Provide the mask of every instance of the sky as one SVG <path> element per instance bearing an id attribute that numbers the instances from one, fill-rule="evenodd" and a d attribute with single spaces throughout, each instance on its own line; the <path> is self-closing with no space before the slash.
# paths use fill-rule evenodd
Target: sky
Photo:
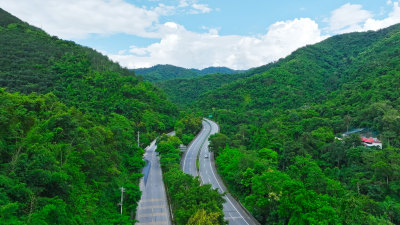
<path id="1" fill-rule="evenodd" d="M 0 7 L 21 19 L 44 30 L 51 35 L 93 48 L 125 67 L 132 68 L 141 68 L 161 64 L 170 64 L 183 67 L 200 69 L 212 66 L 224 66 L 234 69 L 247 69 L 267 64 L 284 57 L 300 47 L 319 42 L 334 35 L 359 31 L 378 30 L 400 22 L 400 10 L 399 1 L 393 0 L 323 0 L 283 0 L 277 1 L 267 0 L 135 0 L 0 0 Z"/>

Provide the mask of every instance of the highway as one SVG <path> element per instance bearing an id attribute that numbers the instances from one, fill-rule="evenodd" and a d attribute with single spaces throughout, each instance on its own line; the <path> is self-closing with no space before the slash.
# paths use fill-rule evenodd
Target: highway
<path id="1" fill-rule="evenodd" d="M 199 152 L 200 147 L 204 141 L 208 138 L 208 135 L 210 131 L 210 126 L 207 126 L 207 122 L 203 121 L 203 126 L 201 131 L 191 143 L 188 147 L 183 157 L 183 161 L 181 163 L 182 167 L 182 171 L 187 174 L 189 174 L 195 177 L 199 175 L 197 170 L 196 163 L 197 156 Z"/>
<path id="2" fill-rule="evenodd" d="M 218 189 L 219 193 L 223 193 L 227 190 L 218 174 L 217 173 L 215 167 L 213 155 L 209 153 L 208 147 L 209 145 L 208 137 L 213 134 L 217 133 L 219 129 L 218 125 L 214 122 L 205 118 L 203 121 L 203 128 L 196 138 L 189 147 L 187 151 L 187 155 L 184 156 L 183 167 L 183 172 L 197 176 L 196 165 L 196 158 L 200 150 L 199 161 L 199 172 L 202 183 L 211 184 L 214 189 Z M 226 201 L 223 205 L 223 209 L 225 218 L 229 223 L 231 225 L 248 225 L 259 224 L 256 220 L 247 214 L 240 204 L 228 193 L 224 197 Z M 207 153 L 208 157 L 204 157 Z M 188 165 L 195 165 L 193 167 Z"/>
<path id="3" fill-rule="evenodd" d="M 166 196 L 164 184 L 162 178 L 162 173 L 158 156 L 155 151 L 156 147 L 155 142 L 157 141 L 153 141 L 150 146 L 145 149 L 144 159 L 148 162 L 148 166 L 144 168 L 143 173 L 146 173 L 144 177 L 140 182 L 140 189 L 142 192 L 141 198 L 138 205 L 136 216 L 136 218 L 139 222 L 135 224 L 142 225 L 171 225 L 168 203 Z"/>

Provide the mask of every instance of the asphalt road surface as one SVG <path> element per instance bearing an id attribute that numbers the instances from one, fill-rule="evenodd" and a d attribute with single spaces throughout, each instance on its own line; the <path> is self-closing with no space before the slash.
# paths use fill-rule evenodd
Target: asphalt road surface
<path id="1" fill-rule="evenodd" d="M 214 189 L 218 189 L 219 193 L 223 193 L 227 190 L 218 174 L 217 174 L 214 163 L 213 155 L 209 153 L 208 147 L 209 143 L 208 138 L 209 136 L 218 132 L 219 128 L 217 124 L 211 120 L 205 119 L 203 122 L 203 128 L 196 138 L 189 147 L 183 161 L 183 171 L 194 176 L 198 176 L 196 169 L 196 158 L 200 150 L 199 161 L 199 172 L 202 183 L 211 184 Z M 230 225 L 248 225 L 259 224 L 254 219 L 249 216 L 238 202 L 227 193 L 224 197 L 226 201 L 223 206 L 224 214 Z"/>
<path id="2" fill-rule="evenodd" d="M 203 126 L 201 131 L 200 132 L 188 147 L 182 161 L 182 169 L 184 173 L 189 174 L 195 177 L 198 176 L 198 172 L 196 166 L 196 162 L 197 156 L 199 152 L 200 147 L 204 141 L 208 138 L 208 135 L 210 131 L 210 126 L 207 126 L 207 122 L 203 121 Z"/>
<path id="3" fill-rule="evenodd" d="M 140 182 L 140 190 L 142 191 L 142 195 L 137 209 L 136 218 L 139 222 L 136 224 L 141 225 L 171 225 L 168 204 L 166 196 L 164 184 L 162 178 L 162 174 L 159 159 L 159 157 L 155 151 L 156 147 L 154 140 L 145 150 L 144 158 L 147 162 L 150 168 L 144 168 L 143 173 L 146 173 L 144 177 Z"/>

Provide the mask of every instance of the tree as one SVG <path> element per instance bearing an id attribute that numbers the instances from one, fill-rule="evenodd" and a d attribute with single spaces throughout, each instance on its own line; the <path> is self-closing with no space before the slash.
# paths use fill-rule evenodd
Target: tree
<path id="1" fill-rule="evenodd" d="M 276 223 L 280 220 L 276 212 L 281 200 L 283 184 L 291 178 L 286 174 L 282 172 L 275 170 L 270 169 L 262 174 L 253 176 L 251 182 L 251 192 L 245 199 L 245 204 L 249 209 L 258 221 L 263 224 Z"/>
<path id="2" fill-rule="evenodd" d="M 199 209 L 201 210 L 197 210 L 195 214 L 191 217 L 189 219 L 187 225 L 211 225 L 220 224 L 218 219 L 220 215 L 219 214 L 218 212 L 207 213 L 204 209 Z"/>
<path id="3" fill-rule="evenodd" d="M 286 224 L 339 224 L 339 218 L 335 210 L 330 203 L 332 199 L 327 195 L 318 195 L 313 191 L 305 189 L 301 182 L 297 181 L 289 181 L 284 184 L 282 196 L 278 211 L 280 217 L 285 218 Z"/>
<path id="4" fill-rule="evenodd" d="M 209 137 L 210 143 L 209 147 L 210 151 L 214 152 L 215 156 L 218 156 L 221 150 L 225 148 L 230 143 L 230 139 L 225 134 L 221 133 L 218 133 L 211 135 L 210 138 Z"/>

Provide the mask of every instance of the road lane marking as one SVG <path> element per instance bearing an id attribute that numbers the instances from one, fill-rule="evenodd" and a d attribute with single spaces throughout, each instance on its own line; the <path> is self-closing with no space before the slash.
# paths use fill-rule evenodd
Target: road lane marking
<path id="1" fill-rule="evenodd" d="M 224 217 L 225 220 L 234 219 L 241 219 L 241 217 Z"/>
<path id="2" fill-rule="evenodd" d="M 164 213 L 151 213 L 143 214 L 139 215 L 139 218 L 148 217 L 154 217 L 158 216 L 163 217 L 167 217 L 167 215 L 164 211 Z"/>
<path id="3" fill-rule="evenodd" d="M 188 154 L 192 152 L 194 148 L 195 149 L 198 149 L 193 147 L 194 146 L 198 145 L 199 141 L 203 140 L 208 138 L 208 133 L 206 132 L 210 129 L 207 127 L 207 129 L 204 125 L 201 131 L 201 134 L 195 140 L 192 145 L 190 145 L 188 150 L 187 151 L 185 155 L 185 158 L 183 164 L 183 168 L 184 172 L 190 174 L 190 167 L 187 171 L 189 172 L 185 172 L 186 168 L 185 167 L 187 159 Z M 197 153 L 193 158 L 192 154 L 189 158 L 190 159 L 197 159 Z M 197 169 L 195 169 L 194 176 L 198 176 Z M 202 121 L 206 123 L 208 122 Z M 202 147 L 201 145 L 200 147 Z M 211 130 L 211 127 L 210 128 Z M 200 150 L 201 152 L 201 149 Z"/>
<path id="4" fill-rule="evenodd" d="M 195 145 L 196 143 L 197 145 L 198 140 L 202 138 L 199 138 L 204 134 L 203 133 L 201 134 L 197 137 L 200 137 L 195 139 L 195 140 L 192 145 L 190 145 L 188 150 L 186 152 L 183 164 L 183 168 L 185 171 L 185 166 L 187 158 L 187 156 L 192 149 L 194 149 L 191 147 Z M 204 131 L 204 127 L 201 131 L 202 132 Z"/>
<path id="5" fill-rule="evenodd" d="M 248 225 L 249 225 L 242 215 L 241 214 L 233 204 L 230 200 L 229 197 L 225 196 L 225 197 L 233 207 L 240 216 L 245 222 Z M 213 170 L 212 163 L 211 165 L 211 160 L 209 160 L 210 164 L 211 171 L 214 177 L 217 182 L 218 186 L 219 186 L 221 191 L 223 191 L 220 184 L 219 185 L 218 179 L 217 179 Z M 211 128 L 211 125 L 212 124 L 208 123 L 210 126 Z"/>
<path id="6" fill-rule="evenodd" d="M 141 202 L 153 202 L 164 201 L 164 199 L 145 199 L 141 200 Z"/>
<path id="7" fill-rule="evenodd" d="M 163 208 L 166 206 L 164 205 L 158 205 L 154 206 L 142 206 L 137 208 L 139 208 L 138 211 L 142 209 L 152 209 Z"/>
<path id="8" fill-rule="evenodd" d="M 156 222 L 142 222 L 144 223 L 140 222 L 136 224 L 138 225 L 168 225 L 168 223 L 163 221 L 158 221 Z"/>

